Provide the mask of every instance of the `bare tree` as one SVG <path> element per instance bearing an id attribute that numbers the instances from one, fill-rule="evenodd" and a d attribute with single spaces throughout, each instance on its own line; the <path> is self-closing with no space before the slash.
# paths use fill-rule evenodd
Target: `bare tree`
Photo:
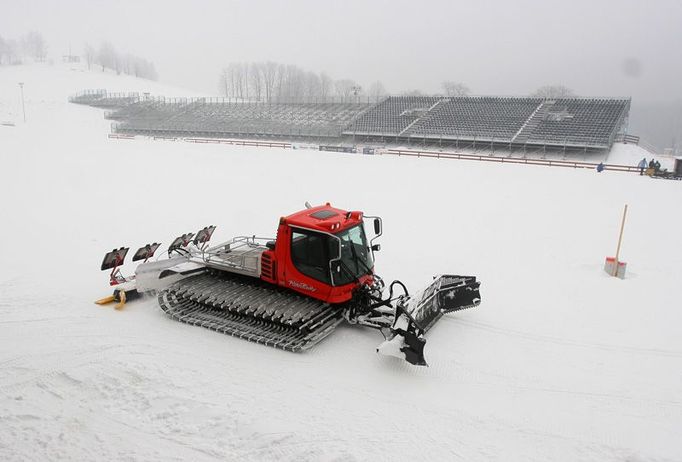
<path id="1" fill-rule="evenodd" d="M 8 46 L 6 41 L 0 35 L 0 65 L 4 64 L 5 57 L 8 53 Z"/>
<path id="2" fill-rule="evenodd" d="M 371 100 L 377 102 L 382 98 L 387 95 L 387 91 L 382 82 L 378 81 L 374 81 L 369 87 L 368 94 Z"/>
<path id="3" fill-rule="evenodd" d="M 357 87 L 357 83 L 352 80 L 348 79 L 342 79 L 334 82 L 335 92 L 338 97 L 344 102 L 350 101 L 354 91 L 354 87 Z"/>
<path id="4" fill-rule="evenodd" d="M 458 97 L 470 95 L 470 90 L 468 86 L 460 82 L 449 81 L 445 81 L 442 83 L 442 87 L 446 96 Z"/>
<path id="5" fill-rule="evenodd" d="M 252 63 L 231 63 L 221 71 L 218 81 L 220 90 L 229 96 L 246 101 L 250 100 L 249 91 L 254 101 L 281 102 L 327 101 L 333 96 L 343 101 L 359 100 L 365 94 L 363 88 L 353 80 L 345 79 L 334 81 L 327 74 L 307 71 L 295 65 L 289 65 L 268 61 Z M 378 98 L 386 94 L 386 90 L 381 82 L 375 82 L 372 88 L 374 92 L 374 97 Z"/>
<path id="6" fill-rule="evenodd" d="M 325 73 L 320 73 L 320 96 L 324 101 L 331 96 L 333 89 L 333 82 L 332 78 Z"/>
<path id="7" fill-rule="evenodd" d="M 244 100 L 245 94 L 245 87 L 247 87 L 248 82 L 245 81 L 244 67 L 243 63 L 231 63 L 228 67 L 228 72 L 230 77 L 230 81 L 231 93 L 234 98 Z"/>
<path id="8" fill-rule="evenodd" d="M 224 97 L 229 97 L 229 76 L 228 72 L 226 68 L 224 68 L 223 70 L 222 68 L 218 81 L 218 88 L 219 92 L 221 92 L 226 96 Z"/>
<path id="9" fill-rule="evenodd" d="M 17 64 L 22 62 L 19 56 L 20 46 L 16 40 L 10 39 L 4 39 L 0 36 L 0 65 L 4 64 Z"/>
<path id="10" fill-rule="evenodd" d="M 143 60 L 145 71 L 145 75 L 144 77 L 150 80 L 154 80 L 154 81 L 158 80 L 158 73 L 153 62 L 149 61 Z"/>
<path id="11" fill-rule="evenodd" d="M 225 82 L 225 88 L 226 96 L 235 98 L 236 99 L 240 97 L 240 91 L 239 87 L 240 81 L 240 65 L 237 63 L 230 63 L 227 68 L 225 72 L 226 81 Z"/>
<path id="12" fill-rule="evenodd" d="M 157 80 L 158 75 L 154 65 L 152 62 L 129 53 L 123 54 L 118 53 L 110 42 L 105 41 L 101 45 L 99 51 L 95 54 L 93 48 L 86 44 L 86 58 L 89 67 L 91 63 L 97 63 L 102 67 L 102 71 L 109 69 L 113 70 L 118 74 L 123 73 L 137 77 L 152 80 Z"/>
<path id="13" fill-rule="evenodd" d="M 319 75 L 313 72 L 306 72 L 304 76 L 304 99 L 310 102 L 319 100 L 321 91 L 321 81 Z"/>
<path id="14" fill-rule="evenodd" d="M 265 95 L 265 99 L 268 103 L 272 102 L 274 95 L 276 81 L 278 76 L 279 66 L 275 63 L 271 61 L 261 64 L 261 72 L 262 76 Z"/>
<path id="15" fill-rule="evenodd" d="M 97 57 L 97 61 L 99 65 L 101 65 L 103 72 L 105 68 L 114 69 L 117 58 L 117 53 L 113 46 L 110 42 L 105 41 L 101 45 Z"/>
<path id="16" fill-rule="evenodd" d="M 11 39 L 6 42 L 7 46 L 8 60 L 9 64 L 21 64 L 22 60 L 20 56 L 20 45 L 15 39 Z"/>
<path id="17" fill-rule="evenodd" d="M 229 94 L 236 99 L 237 97 L 236 74 L 236 67 L 234 63 L 229 65 L 227 70 L 229 82 L 228 83 L 229 90 Z"/>
<path id="18" fill-rule="evenodd" d="M 157 80 L 158 76 L 155 67 L 153 63 L 142 58 L 136 57 L 137 56 L 128 55 L 129 57 L 126 61 L 127 71 L 124 67 L 124 72 L 128 74 L 133 75 L 136 77 L 143 78 L 151 80 Z"/>
<path id="19" fill-rule="evenodd" d="M 286 65 L 286 81 L 285 85 L 286 89 L 286 96 L 289 101 L 294 102 L 301 102 L 303 97 L 304 77 L 304 73 L 301 69 L 294 65 Z"/>
<path id="20" fill-rule="evenodd" d="M 38 32 L 33 31 L 26 34 L 22 39 L 22 46 L 24 53 L 37 61 L 42 62 L 44 61 L 47 55 L 47 45 L 42 35 Z"/>
<path id="21" fill-rule="evenodd" d="M 96 52 L 94 48 L 88 43 L 85 44 L 84 52 L 84 56 L 89 70 L 91 69 L 91 64 L 95 61 L 96 57 Z"/>
<path id="22" fill-rule="evenodd" d="M 241 72 L 243 77 L 242 84 L 242 99 L 249 100 L 249 83 L 250 67 L 249 63 L 241 63 Z"/>
<path id="23" fill-rule="evenodd" d="M 129 75 L 133 75 L 140 78 L 144 67 L 138 64 L 138 58 L 137 58 L 129 53 L 127 53 L 120 57 L 120 67 L 123 73 Z"/>
<path id="24" fill-rule="evenodd" d="M 263 92 L 262 64 L 258 63 L 254 63 L 249 66 L 250 68 L 250 72 L 249 83 L 252 90 L 252 94 L 256 101 L 261 101 Z"/>
<path id="25" fill-rule="evenodd" d="M 120 75 L 123 70 L 124 58 L 123 56 L 118 53 L 114 53 L 114 59 L 113 61 L 114 67 L 113 67 L 117 74 L 118 75 Z"/>
<path id="26" fill-rule="evenodd" d="M 409 90 L 402 92 L 401 96 L 426 96 L 424 92 L 420 90 L 416 89 L 412 90 Z"/>
<path id="27" fill-rule="evenodd" d="M 553 85 L 548 85 L 540 87 L 536 91 L 531 94 L 531 96 L 550 99 L 557 98 L 567 98 L 574 97 L 575 93 L 569 88 L 563 85 L 559 84 Z"/>

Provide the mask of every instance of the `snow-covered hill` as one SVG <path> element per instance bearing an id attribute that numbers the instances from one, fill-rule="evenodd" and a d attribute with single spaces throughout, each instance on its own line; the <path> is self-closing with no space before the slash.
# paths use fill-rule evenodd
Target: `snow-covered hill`
<path id="1" fill-rule="evenodd" d="M 105 89 L 110 92 L 137 92 L 141 94 L 147 92 L 153 95 L 168 96 L 203 96 L 196 93 L 157 82 L 125 75 L 117 75 L 109 70 L 102 72 L 100 67 L 93 65 L 89 71 L 83 63 L 37 63 L 17 66 L 0 66 L 0 122 L 19 122 L 23 120 L 19 82 L 24 83 L 24 96 L 27 116 L 44 114 L 44 106 L 61 105 L 72 95 L 87 89 Z"/>
<path id="2" fill-rule="evenodd" d="M 682 276 L 680 184 L 631 174 L 431 159 L 417 159 L 106 138 L 108 123 L 96 109 L 66 103 L 66 95 L 87 87 L 140 91 L 142 86 L 113 85 L 117 77 L 60 70 L 63 80 L 37 68 L 13 68 L 11 77 L 0 70 L 1 104 L 16 98 L 10 82 L 22 78 L 27 87 L 43 87 L 44 96 L 33 98 L 27 124 L 0 128 L 0 216 L 0 460 L 41 460 L 578 460 L 613 461 L 680 460 L 682 416 L 682 347 L 679 284 Z M 381 337 L 374 331 L 344 326 L 308 354 L 291 354 L 171 321 L 164 316 L 153 299 L 132 303 L 120 312 L 91 303 L 109 292 L 106 274 L 97 270 L 104 252 L 120 245 L 138 246 L 157 239 L 166 244 L 177 234 L 216 224 L 216 240 L 239 234 L 273 235 L 279 217 L 301 208 L 306 199 L 383 216 L 385 231 L 376 269 L 388 280 L 399 278 L 414 290 L 441 271 L 474 274 L 483 281 L 481 307 L 445 317 L 427 336 L 428 368 L 417 368 L 373 352 Z M 629 264 L 626 280 L 610 278 L 602 270 L 604 257 L 614 254 L 622 206 L 630 204 L 621 257 Z"/>

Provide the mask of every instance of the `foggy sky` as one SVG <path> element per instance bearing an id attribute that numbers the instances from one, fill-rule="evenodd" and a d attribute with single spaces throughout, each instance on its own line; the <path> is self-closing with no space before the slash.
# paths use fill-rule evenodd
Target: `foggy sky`
<path id="1" fill-rule="evenodd" d="M 158 0 L 121 1 L 85 0 L 76 1 L 0 0 L 0 36 L 15 38 L 33 29 L 42 32 L 50 46 L 51 57 L 68 53 L 69 43 L 74 54 L 81 54 L 86 41 L 98 48 L 101 40 L 110 40 L 119 51 L 129 52 L 153 61 L 163 82 L 217 95 L 219 70 L 232 61 L 273 61 L 295 64 L 312 71 L 324 71 L 334 78 L 352 78 L 367 88 L 374 80 L 381 80 L 391 93 L 414 89 L 437 93 L 444 79 L 465 82 L 475 94 L 524 95 L 544 84 L 562 83 L 584 96 L 629 96 L 641 100 L 682 99 L 682 0 L 598 0 L 356 1 L 207 1 L 177 2 Z"/>

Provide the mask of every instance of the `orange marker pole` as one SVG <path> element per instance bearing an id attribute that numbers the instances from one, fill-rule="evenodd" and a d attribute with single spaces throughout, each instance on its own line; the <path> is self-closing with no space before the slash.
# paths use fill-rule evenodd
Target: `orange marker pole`
<path id="1" fill-rule="evenodd" d="M 615 261 L 613 273 L 614 278 L 617 275 L 619 263 L 619 253 L 622 241 L 623 234 L 626 218 L 628 206 L 629 205 L 625 204 L 622 219 L 617 249 L 615 256 Z"/>

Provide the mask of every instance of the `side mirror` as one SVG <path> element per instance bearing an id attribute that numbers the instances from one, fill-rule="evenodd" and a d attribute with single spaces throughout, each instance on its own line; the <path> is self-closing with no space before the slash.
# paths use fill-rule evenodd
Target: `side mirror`
<path id="1" fill-rule="evenodd" d="M 373 252 L 380 251 L 381 247 L 381 245 L 379 244 L 375 244 L 371 246 L 371 249 Z"/>
<path id="2" fill-rule="evenodd" d="M 381 221 L 379 218 L 375 218 L 373 223 L 374 225 L 374 231 L 376 235 L 379 235 L 381 232 Z"/>

